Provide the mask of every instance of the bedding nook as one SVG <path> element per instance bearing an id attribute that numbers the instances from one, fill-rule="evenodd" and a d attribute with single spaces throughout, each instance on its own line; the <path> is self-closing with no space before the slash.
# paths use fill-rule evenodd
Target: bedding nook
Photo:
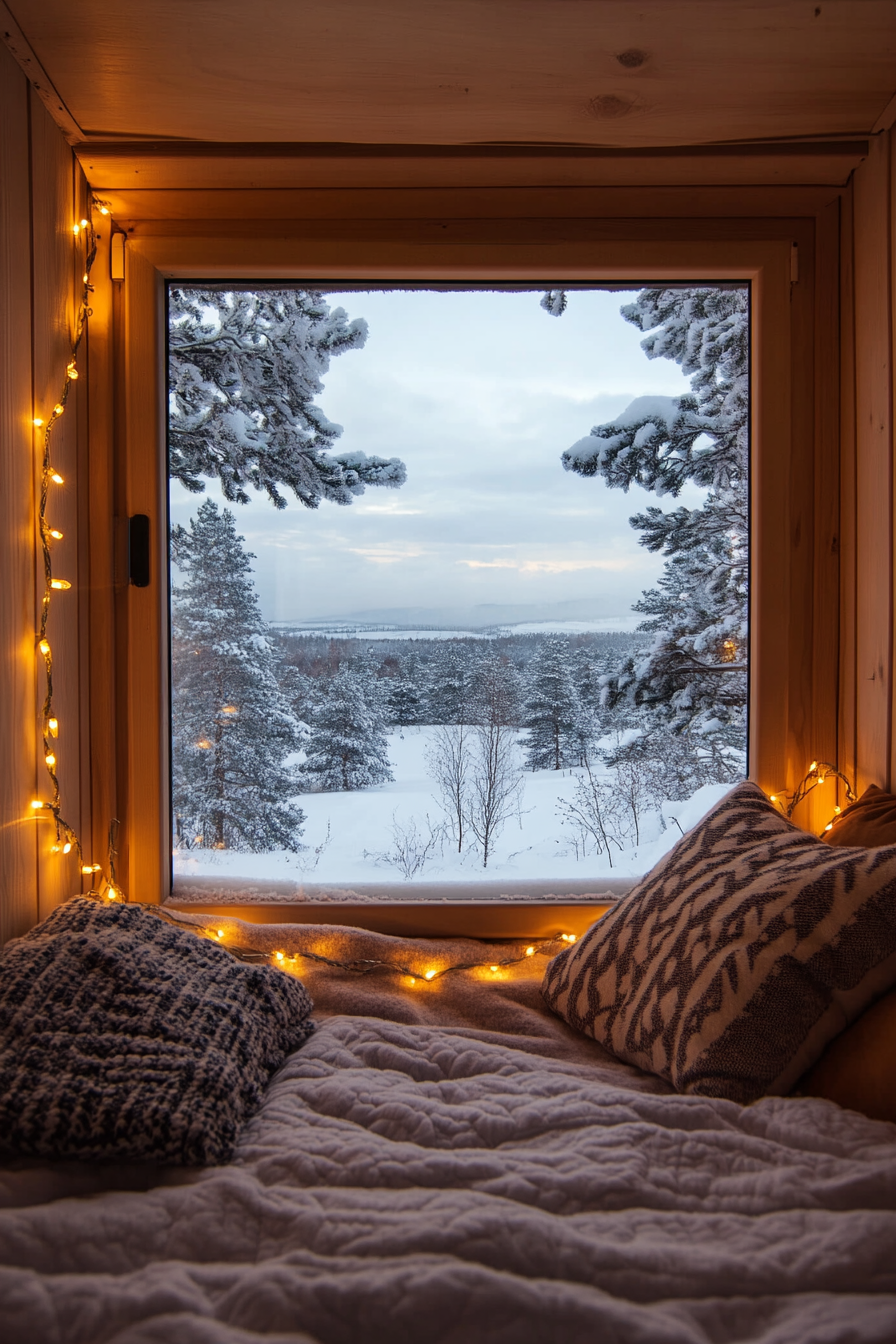
<path id="1" fill-rule="evenodd" d="M 896 1338 L 896 512 L 896 9 L 890 1 L 532 0 L 335 0 L 285 4 L 0 0 L 0 1344 L 892 1344 Z M 529 397 L 539 381 L 586 422 L 556 445 L 556 481 L 626 490 L 661 584 L 635 600 L 650 628 L 624 637 L 627 665 L 580 657 L 590 693 L 662 719 L 665 774 L 716 758 L 701 811 L 667 806 L 665 839 L 629 880 L 540 881 L 437 901 L 384 889 L 317 902 L 306 879 L 277 882 L 255 861 L 224 877 L 222 809 L 181 807 L 183 881 L 171 884 L 170 804 L 245 756 L 251 723 L 222 684 L 208 719 L 170 735 L 171 689 L 230 660 L 263 682 L 276 661 L 273 628 L 242 585 L 243 645 L 220 603 L 217 659 L 199 666 L 200 582 L 175 597 L 176 659 L 169 609 L 168 536 L 215 593 L 214 535 L 249 563 L 236 528 L 206 495 L 202 536 L 170 519 L 166 472 L 231 504 L 252 488 L 355 505 L 363 485 L 405 485 L 389 430 L 331 453 L 341 431 L 314 401 L 335 354 L 365 345 L 366 324 L 328 301 L 428 291 L 526 294 L 526 321 L 570 338 L 584 291 L 625 305 L 636 354 L 673 360 L 675 386 L 600 389 L 568 367 L 522 372 L 510 327 L 498 342 L 514 392 L 505 467 L 488 488 L 511 494 L 538 424 Z M 284 703 L 268 698 L 243 792 L 299 840 L 293 774 L 318 687 L 298 689 L 306 647 L 282 638 Z M 538 624 L 556 624 L 562 575 L 623 574 L 597 505 L 576 532 L 549 485 L 533 509 L 558 508 L 556 554 L 511 552 L 493 512 L 466 574 L 561 576 Z M 370 380 L 378 414 L 403 376 L 457 472 L 456 384 L 437 406 L 410 373 L 425 330 L 408 320 L 387 374 Z M 587 809 L 572 773 L 604 804 L 575 715 L 551 736 L 531 718 L 530 767 L 568 774 L 567 808 Z M 363 504 L 386 528 L 369 554 L 387 615 L 405 517 L 421 528 L 404 559 L 417 563 L 431 541 L 407 491 Z M 389 784 L 373 714 L 352 816 L 379 827 L 362 791 Z M 389 665 L 395 725 L 414 715 L 410 665 L 426 651 L 402 646 Z M 502 408 L 475 386 L 467 408 L 486 439 Z M 251 308 L 273 339 L 253 330 L 239 378 L 229 355 Z M 490 339 L 468 316 L 457 340 L 465 355 Z M 518 665 L 553 675 L 549 642 Z M 469 542 L 464 507 L 453 508 L 451 539 Z M 461 705 L 427 726 L 466 729 Z M 315 788 L 333 786 L 332 761 L 317 759 Z M 619 765 L 638 757 L 635 739 L 614 742 Z M 342 557 L 361 552 L 341 535 L 327 537 Z M 213 876 L 188 870 L 199 846 Z"/>

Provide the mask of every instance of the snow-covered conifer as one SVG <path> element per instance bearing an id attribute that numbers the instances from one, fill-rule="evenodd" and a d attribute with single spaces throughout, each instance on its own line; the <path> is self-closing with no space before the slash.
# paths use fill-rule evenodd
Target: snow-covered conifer
<path id="1" fill-rule="evenodd" d="M 258 606 L 251 575 L 250 555 L 244 551 L 231 513 L 206 500 L 187 528 L 176 527 L 172 535 L 172 558 L 185 581 L 172 589 L 172 765 L 175 842 L 182 845 L 262 851 L 279 848 L 297 852 L 304 815 L 289 799 L 299 791 L 295 773 L 285 759 L 301 745 L 302 729 L 281 688 L 277 655 Z"/>
<path id="2" fill-rule="evenodd" d="M 646 289 L 621 312 L 646 335 L 642 345 L 649 358 L 672 358 L 691 378 L 692 394 L 680 397 L 641 397 L 611 423 L 600 425 L 563 455 L 564 467 L 584 476 L 600 475 L 609 485 L 627 490 L 634 482 L 659 495 L 677 496 L 687 481 L 709 490 L 700 508 L 679 507 L 666 513 L 654 505 L 630 519 L 646 548 L 668 557 L 657 587 L 645 593 L 636 608 L 649 618 L 640 628 L 654 635 L 652 648 L 628 659 L 606 683 L 605 695 L 611 705 L 621 699 L 654 707 L 677 730 L 709 731 L 728 730 L 743 735 L 747 694 L 746 663 L 748 623 L 749 308 L 747 290 L 735 286 L 688 289 Z"/>
<path id="3" fill-rule="evenodd" d="M 312 721 L 312 734 L 302 772 L 314 786 L 325 791 L 356 790 L 393 780 L 387 752 L 387 744 L 379 699 L 373 684 L 375 679 L 352 667 L 344 666 L 327 682 Z"/>
<path id="4" fill-rule="evenodd" d="M 306 507 L 316 508 L 323 498 L 346 505 L 368 485 L 399 487 L 405 479 L 405 466 L 396 458 L 369 457 L 361 452 L 329 453 L 342 431 L 315 403 L 332 356 L 364 346 L 368 328 L 362 318 L 350 322 L 342 307 L 331 309 L 321 293 L 297 289 L 255 292 L 173 288 L 169 298 L 169 474 L 192 492 L 203 491 L 203 478 L 218 478 L 226 500 L 247 503 L 247 488 L 266 491 L 277 508 L 286 507 L 280 487 L 289 488 Z"/>
<path id="5" fill-rule="evenodd" d="M 585 716 L 575 683 L 574 666 L 567 641 L 555 638 L 544 640 L 530 664 L 526 699 L 523 708 L 522 722 L 526 732 L 526 764 L 531 770 L 548 769 L 558 770 L 564 767 L 578 765 L 582 759 Z"/>

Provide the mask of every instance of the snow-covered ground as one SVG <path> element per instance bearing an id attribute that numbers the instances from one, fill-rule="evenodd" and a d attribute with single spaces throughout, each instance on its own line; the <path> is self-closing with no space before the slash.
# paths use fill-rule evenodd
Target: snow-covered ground
<path id="1" fill-rule="evenodd" d="M 413 822 L 423 840 L 445 820 L 426 766 L 426 748 L 436 730 L 430 727 L 413 727 L 389 734 L 389 755 L 396 781 L 358 791 L 299 794 L 298 800 L 306 816 L 302 853 L 273 852 L 261 854 L 204 850 L 174 853 L 175 879 L 199 877 L 322 884 L 346 887 L 367 883 L 387 883 L 410 889 L 417 883 L 462 884 L 486 880 L 559 882 L 596 878 L 638 878 L 645 873 L 731 788 L 730 784 L 706 785 L 688 800 L 671 800 L 642 820 L 640 844 L 619 853 L 614 847 L 611 866 L 606 854 L 583 853 L 557 812 L 558 798 L 572 798 L 577 770 L 523 772 L 519 808 L 504 826 L 485 871 L 478 853 L 468 850 L 460 855 L 449 834 L 410 882 L 387 856 L 395 850 L 394 831 Z"/>

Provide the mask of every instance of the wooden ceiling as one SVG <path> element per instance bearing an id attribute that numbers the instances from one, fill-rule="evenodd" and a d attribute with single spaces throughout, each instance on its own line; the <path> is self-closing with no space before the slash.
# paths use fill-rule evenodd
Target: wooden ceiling
<path id="1" fill-rule="evenodd" d="M 892 0 L 447 0 L 147 0 L 118 5 L 100 0 L 0 0 L 0 23 L 5 39 L 75 147 L 90 181 L 99 191 L 156 192 L 153 210 L 171 210 L 157 199 L 172 190 L 511 185 L 608 186 L 638 183 L 830 183 L 844 180 L 864 151 L 864 140 L 896 111 L 896 3 Z"/>

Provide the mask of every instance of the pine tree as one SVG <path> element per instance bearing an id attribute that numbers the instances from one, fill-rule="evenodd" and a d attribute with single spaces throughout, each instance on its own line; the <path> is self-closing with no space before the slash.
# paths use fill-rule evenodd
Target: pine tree
<path id="1" fill-rule="evenodd" d="M 172 534 L 172 557 L 185 582 L 172 588 L 172 766 L 174 827 L 177 844 L 261 852 L 276 848 L 298 852 L 303 812 L 288 799 L 299 790 L 295 771 L 286 764 L 286 757 L 301 745 L 301 728 L 280 687 L 276 649 L 260 613 L 251 575 L 250 554 L 245 553 L 231 513 L 206 500 L 187 528 L 177 527 Z"/>
<path id="2" fill-rule="evenodd" d="M 676 398 L 643 396 L 612 423 L 597 426 L 562 456 L 565 468 L 585 476 L 600 475 L 608 485 L 627 490 L 634 482 L 658 494 L 676 496 L 687 481 L 708 489 L 706 500 L 697 510 L 680 507 L 666 513 L 654 505 L 630 519 L 646 548 L 667 557 L 663 576 L 634 607 L 649 618 L 640 628 L 655 636 L 650 650 L 627 659 L 605 686 L 607 702 L 649 706 L 677 731 L 716 732 L 743 744 L 747 694 L 746 661 L 748 630 L 749 317 L 748 292 L 740 288 L 646 289 L 621 314 L 646 334 L 642 346 L 649 358 L 672 358 L 691 378 L 692 394 Z"/>
<path id="3" fill-rule="evenodd" d="M 559 770 L 566 766 L 579 765 L 583 754 L 583 738 L 587 738 L 584 712 L 576 689 L 573 663 L 567 642 L 559 639 L 545 639 L 529 667 L 528 693 L 523 708 L 523 725 L 526 730 L 526 764 L 531 770 L 546 769 Z"/>
<path id="4" fill-rule="evenodd" d="M 471 641 L 451 640 L 441 643 L 430 666 L 426 698 L 428 723 L 445 725 L 469 723 L 474 658 L 472 654 Z"/>
<path id="5" fill-rule="evenodd" d="M 219 479 L 226 500 L 247 504 L 247 488 L 266 491 L 277 509 L 287 505 L 279 487 L 289 487 L 306 507 L 316 508 L 323 498 L 346 506 L 369 485 L 399 487 L 407 475 L 398 458 L 369 457 L 362 452 L 328 453 L 343 430 L 314 405 L 331 357 L 365 345 L 368 325 L 361 318 L 350 322 L 343 308 L 331 309 L 320 292 L 301 290 L 229 292 L 175 288 L 169 294 L 169 473 L 190 491 L 203 492 L 203 478 Z"/>
<path id="6" fill-rule="evenodd" d="M 387 755 L 387 744 L 377 688 L 372 677 L 355 668 L 344 666 L 324 686 L 321 700 L 313 716 L 311 740 L 302 772 L 314 786 L 324 791 L 355 790 L 391 781 L 393 777 Z"/>

